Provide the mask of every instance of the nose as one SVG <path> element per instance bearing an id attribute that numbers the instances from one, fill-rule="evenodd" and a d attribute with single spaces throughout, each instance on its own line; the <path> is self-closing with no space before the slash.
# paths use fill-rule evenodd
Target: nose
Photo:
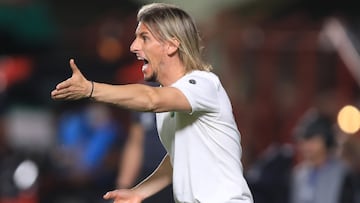
<path id="1" fill-rule="evenodd" d="M 134 53 L 138 52 L 140 49 L 139 44 L 137 38 L 135 38 L 130 47 L 130 51 Z"/>

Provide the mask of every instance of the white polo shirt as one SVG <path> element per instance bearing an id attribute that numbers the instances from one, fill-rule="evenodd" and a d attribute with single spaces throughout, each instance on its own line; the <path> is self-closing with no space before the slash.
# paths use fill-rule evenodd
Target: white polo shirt
<path id="1" fill-rule="evenodd" d="M 173 112 L 157 113 L 157 125 L 160 138 L 170 157 L 173 167 L 173 189 L 176 202 L 187 203 L 193 203 L 197 202 L 206 203 L 228 203 L 232 202 L 251 203 L 253 202 L 251 193 L 243 176 L 243 171 L 241 161 L 241 155 L 240 134 L 238 130 L 233 116 L 232 107 L 229 99 L 217 76 L 211 72 L 199 71 L 193 71 L 180 79 L 171 86 L 177 88 L 186 96 L 192 108 L 192 113 L 178 112 Z"/>

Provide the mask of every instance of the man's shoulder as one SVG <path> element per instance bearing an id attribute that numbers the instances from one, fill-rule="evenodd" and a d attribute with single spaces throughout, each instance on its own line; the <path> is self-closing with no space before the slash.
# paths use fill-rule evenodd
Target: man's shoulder
<path id="1" fill-rule="evenodd" d="M 203 71 L 195 70 L 185 75 L 182 79 L 194 85 L 197 84 L 202 84 L 210 82 L 216 84 L 220 83 L 220 81 L 217 75 L 212 72 L 208 71 Z M 201 83 L 198 83 L 199 82 Z"/>
<path id="2" fill-rule="evenodd" d="M 216 74 L 210 71 L 194 70 L 190 72 L 185 75 L 185 77 L 188 76 L 192 76 L 207 77 L 215 77 L 213 76 L 217 77 Z"/>

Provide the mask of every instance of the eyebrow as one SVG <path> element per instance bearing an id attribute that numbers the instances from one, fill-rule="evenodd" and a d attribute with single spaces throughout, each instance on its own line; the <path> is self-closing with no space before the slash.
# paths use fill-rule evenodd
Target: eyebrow
<path id="1" fill-rule="evenodd" d="M 145 31 L 143 31 L 139 33 L 136 32 L 134 33 L 135 37 L 142 36 L 149 35 L 149 32 Z"/>
<path id="2" fill-rule="evenodd" d="M 149 32 L 145 31 L 138 34 L 141 36 L 148 35 L 149 35 Z"/>

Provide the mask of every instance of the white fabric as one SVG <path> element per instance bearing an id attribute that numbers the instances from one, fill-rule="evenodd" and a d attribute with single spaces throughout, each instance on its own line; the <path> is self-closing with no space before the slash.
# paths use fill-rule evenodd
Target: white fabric
<path id="1" fill-rule="evenodd" d="M 231 103 L 217 76 L 211 72 L 199 71 L 193 71 L 175 82 L 172 86 L 179 89 L 186 97 L 192 108 L 192 113 L 178 112 L 157 113 L 157 123 L 160 138 L 167 151 L 170 156 L 173 167 L 173 188 L 175 200 L 182 203 L 193 203 L 197 202 L 206 203 L 236 203 L 249 203 L 253 202 L 252 197 L 247 184 L 243 176 L 241 157 L 240 133 L 234 120 Z"/>

